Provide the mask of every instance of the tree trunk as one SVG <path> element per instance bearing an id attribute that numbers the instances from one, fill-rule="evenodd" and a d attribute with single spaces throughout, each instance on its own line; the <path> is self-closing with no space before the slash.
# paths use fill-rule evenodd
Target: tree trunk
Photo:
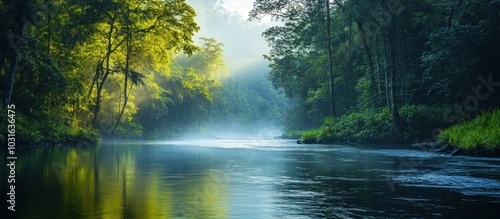
<path id="1" fill-rule="evenodd" d="M 13 1 L 9 2 L 5 2 L 7 7 L 11 6 L 14 13 L 13 20 L 12 33 L 8 34 L 7 37 L 11 47 L 12 47 L 12 56 L 10 60 L 10 66 L 8 78 L 5 90 L 4 105 L 4 109 L 8 110 L 7 109 L 11 102 L 18 62 L 20 57 L 21 49 L 23 45 L 25 27 L 28 21 L 28 17 L 32 15 L 28 13 L 32 8 L 28 1 Z M 6 55 L 6 57 L 10 57 L 9 56 L 7 51 L 3 51 Z M 5 44 L 6 49 L 9 47 Z M 2 18 L 5 19 L 10 19 L 8 18 Z M 4 1 L 1 2 L 4 3 Z"/>
<path id="2" fill-rule="evenodd" d="M 380 71 L 381 71 L 380 55 L 376 52 L 377 62 L 377 72 L 378 84 L 378 88 L 379 100 L 382 101 L 382 76 Z M 379 41 L 377 37 L 376 42 L 376 51 L 379 50 Z"/>
<path id="3" fill-rule="evenodd" d="M 384 47 L 383 55 L 384 67 L 385 87 L 385 93 L 386 105 L 390 111 L 391 107 L 390 102 L 389 83 L 389 80 L 387 66 L 387 44 L 384 36 L 383 39 L 384 37 L 384 43 L 383 41 Z"/>
<path id="4" fill-rule="evenodd" d="M 15 51 L 13 59 L 11 61 L 9 72 L 9 77 L 6 91 L 5 96 L 4 105 L 4 109 L 8 110 L 7 109 L 11 102 L 12 92 L 13 94 L 13 89 L 15 78 L 17 68 L 19 57 L 19 52 L 21 51 Z"/>
<path id="5" fill-rule="evenodd" d="M 394 125 L 398 134 L 398 137 L 402 138 L 402 129 L 400 115 L 399 115 L 396 91 L 395 86 L 396 88 L 396 75 L 397 71 L 396 64 L 396 39 L 395 41 L 396 35 L 397 21 L 397 17 L 393 15 L 392 20 L 391 33 L 389 37 L 390 43 L 391 53 L 390 51 L 391 59 L 391 113 Z"/>
<path id="6" fill-rule="evenodd" d="M 374 66 L 371 51 L 369 47 L 365 31 L 364 32 L 363 23 L 360 21 L 356 21 L 357 26 L 360 33 L 360 34 L 365 52 L 369 66 L 370 78 L 370 93 L 373 97 L 374 96 L 376 92 L 376 84 L 375 79 Z"/>
<path id="7" fill-rule="evenodd" d="M 114 30 L 115 19 L 111 21 L 110 26 L 109 32 L 107 36 L 107 49 L 105 57 L 104 57 L 102 62 L 99 62 L 101 66 L 98 66 L 101 70 L 102 77 L 101 82 L 97 84 L 97 88 L 96 105 L 94 109 L 94 115 L 92 124 L 95 128 L 97 126 L 97 122 L 98 114 L 100 110 L 101 95 L 104 83 L 105 83 L 109 74 L 111 73 L 110 68 L 110 57 L 113 52 L 124 42 L 123 40 L 116 45 L 114 49 L 113 46 L 113 41 L 112 37 Z M 105 60 L 106 67 L 103 69 L 102 65 Z"/>
<path id="8" fill-rule="evenodd" d="M 94 115 L 92 123 L 93 126 L 97 128 L 97 119 L 100 108 L 100 100 L 102 89 L 102 80 L 100 84 L 99 82 L 97 85 L 97 89 L 96 104 L 94 108 Z"/>
<path id="9" fill-rule="evenodd" d="M 327 13 L 326 17 L 327 21 L 327 35 L 328 39 L 327 41 L 328 45 L 327 46 L 328 52 L 329 66 L 328 64 L 329 72 L 329 85 L 330 103 L 331 113 L 332 117 L 336 117 L 335 103 L 334 98 L 334 83 L 333 64 L 333 60 L 331 44 L 331 28 L 330 7 L 329 0 L 325 0 L 326 4 Z"/>
<path id="10" fill-rule="evenodd" d="M 126 107 L 128 102 L 128 96 L 127 92 L 128 82 L 129 73 L 130 65 L 130 60 L 132 41 L 132 35 L 130 29 L 127 30 L 126 50 L 125 71 L 124 88 L 123 93 L 124 91 L 124 100 L 123 105 L 118 116 L 112 131 L 111 134 L 115 133 L 117 127 L 121 121 L 122 118 Z M 129 88 L 132 89 L 132 88 L 133 87 Z"/>

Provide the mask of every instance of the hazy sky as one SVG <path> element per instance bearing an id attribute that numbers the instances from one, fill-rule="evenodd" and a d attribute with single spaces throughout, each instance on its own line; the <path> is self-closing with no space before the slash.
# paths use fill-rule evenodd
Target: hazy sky
<path id="1" fill-rule="evenodd" d="M 223 7 L 230 12 L 241 16 L 245 19 L 249 18 L 248 17 L 248 13 L 252 8 L 254 0 L 223 0 Z"/>
<path id="2" fill-rule="evenodd" d="M 267 54 L 269 50 L 268 44 L 262 36 L 262 32 L 269 27 L 274 24 L 268 21 L 266 22 L 247 21 L 248 17 L 248 13 L 252 8 L 254 0 L 222 0 L 222 4 L 218 7 L 205 0 L 186 0 L 196 11 L 197 15 L 196 20 L 201 28 L 199 32 L 194 36 L 196 42 L 199 37 L 213 38 L 224 44 L 226 63 L 231 71 L 236 71 L 240 68 L 245 68 L 249 65 L 257 64 L 262 65 L 263 61 L 263 54 Z"/>

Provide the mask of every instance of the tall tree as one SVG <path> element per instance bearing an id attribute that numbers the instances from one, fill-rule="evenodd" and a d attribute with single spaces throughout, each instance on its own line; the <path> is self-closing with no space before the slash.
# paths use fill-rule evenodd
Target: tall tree
<path id="1" fill-rule="evenodd" d="M 271 70 L 270 75 L 275 86 L 283 87 L 286 94 L 291 97 L 296 97 L 304 106 L 299 111 L 307 115 L 314 124 L 322 123 L 323 115 L 336 116 L 334 88 L 340 78 L 335 81 L 334 70 L 339 68 L 334 65 L 334 50 L 339 47 L 332 42 L 339 37 L 338 31 L 333 35 L 331 18 L 337 19 L 330 9 L 333 5 L 329 1 L 321 0 L 315 1 L 304 0 L 300 1 L 256 1 L 250 15 L 250 19 L 260 19 L 265 16 L 270 16 L 275 19 L 285 22 L 283 26 L 272 27 L 262 33 L 272 48 L 270 54 L 264 57 L 270 61 Z M 297 124 L 302 123 L 296 120 Z M 297 114 L 297 118 L 302 118 Z"/>
<path id="2" fill-rule="evenodd" d="M 1 22 L 2 29 L 0 63 L 0 68 L 3 68 L 4 58 L 9 64 L 8 77 L 6 77 L 5 90 L 5 94 L 3 104 L 3 106 L 6 110 L 11 101 L 19 59 L 21 55 L 25 41 L 25 35 L 24 35 L 26 27 L 29 23 L 34 23 L 35 11 L 34 6 L 35 2 L 32 0 L 6 0 L 1 5 L 1 15 L 3 18 L 3 22 Z"/>
<path id="3" fill-rule="evenodd" d="M 335 103 L 334 92 L 334 77 L 333 66 L 332 47 L 331 43 L 332 45 L 331 26 L 332 28 L 331 19 L 330 4 L 329 0 L 325 0 L 326 13 L 326 17 L 327 23 L 326 21 L 327 37 L 328 64 L 329 78 L 329 95 L 330 101 L 331 115 L 333 118 L 336 117 Z"/>

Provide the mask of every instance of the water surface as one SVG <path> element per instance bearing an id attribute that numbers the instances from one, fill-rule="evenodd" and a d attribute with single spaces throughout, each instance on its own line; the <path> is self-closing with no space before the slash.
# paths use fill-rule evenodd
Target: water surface
<path id="1" fill-rule="evenodd" d="M 106 142 L 95 148 L 54 148 L 30 150 L 19 155 L 16 178 L 16 214 L 18 218 L 434 218 L 467 218 L 471 217 L 496 218 L 500 210 L 500 159 L 448 156 L 394 146 L 314 145 L 297 145 L 294 141 L 280 140 L 206 140 L 202 141 Z M 1 180 L 3 194 L 7 193 L 7 183 Z"/>

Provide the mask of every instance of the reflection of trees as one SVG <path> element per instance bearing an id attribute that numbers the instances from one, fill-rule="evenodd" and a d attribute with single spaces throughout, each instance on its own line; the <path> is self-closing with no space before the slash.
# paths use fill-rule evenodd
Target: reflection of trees
<path id="1" fill-rule="evenodd" d="M 227 218 L 228 216 L 227 196 L 228 196 L 226 189 L 227 187 L 225 179 L 223 175 L 225 173 L 220 173 L 216 171 L 206 171 L 200 176 L 188 181 L 185 188 L 188 193 L 184 202 L 189 203 L 182 211 L 183 218 Z"/>
<path id="2" fill-rule="evenodd" d="M 63 215 L 72 218 L 86 218 L 90 217 L 105 218 L 170 218 L 174 217 L 191 218 L 223 218 L 228 216 L 226 182 L 217 172 L 199 168 L 190 168 L 179 173 L 172 169 L 172 164 L 168 161 L 150 162 L 150 158 L 155 156 L 142 147 L 123 145 L 110 146 L 95 148 L 56 148 L 48 150 L 35 150 L 31 153 L 24 156 L 23 170 L 42 170 L 31 176 L 39 184 L 24 186 L 51 195 L 31 199 L 25 204 L 29 206 L 21 215 L 28 218 L 53 215 Z M 171 177 L 173 171 L 183 177 Z M 27 177 L 23 176 L 19 181 L 25 181 Z M 27 195 L 40 193 L 29 191 Z"/>

